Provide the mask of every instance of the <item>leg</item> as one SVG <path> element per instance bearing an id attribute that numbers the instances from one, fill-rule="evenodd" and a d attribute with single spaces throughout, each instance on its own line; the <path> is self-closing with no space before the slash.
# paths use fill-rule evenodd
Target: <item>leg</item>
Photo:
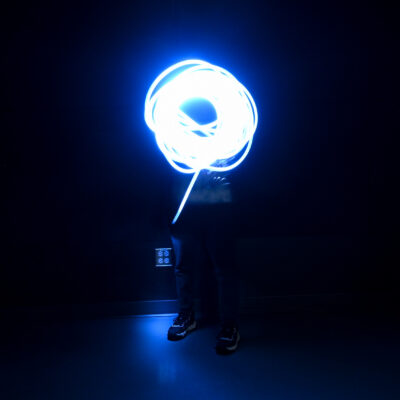
<path id="1" fill-rule="evenodd" d="M 230 222 L 230 215 L 218 209 L 212 224 L 208 230 L 205 239 L 206 248 L 213 265 L 217 280 L 218 290 L 219 310 L 221 323 L 225 325 L 237 325 L 238 321 L 239 307 L 239 277 L 238 270 L 235 258 L 235 246 L 236 242 L 233 228 Z"/>
<path id="2" fill-rule="evenodd" d="M 234 246 L 234 240 L 230 241 L 222 241 L 215 246 L 214 259 L 214 265 L 218 286 L 218 293 L 220 317 L 222 324 L 233 325 L 237 325 L 238 321 L 239 301 L 239 290 L 238 273 L 234 255 L 232 253 L 235 251 Z"/>
<path id="3" fill-rule="evenodd" d="M 208 242 L 209 253 L 212 257 L 218 284 L 219 300 L 219 306 L 221 325 L 221 329 L 216 338 L 216 350 L 217 354 L 230 354 L 237 350 L 240 337 L 238 329 L 239 293 L 239 287 L 238 272 L 235 260 L 235 241 L 233 237 L 228 234 L 225 235 L 221 234 L 211 236 Z"/>
<path id="4" fill-rule="evenodd" d="M 180 311 L 185 311 L 193 309 L 193 269 L 190 262 L 189 256 L 190 248 L 189 250 L 190 244 L 187 238 L 181 236 L 179 237 L 171 235 L 171 239 L 175 255 L 175 264 L 174 268 L 176 283 L 177 293 Z"/>

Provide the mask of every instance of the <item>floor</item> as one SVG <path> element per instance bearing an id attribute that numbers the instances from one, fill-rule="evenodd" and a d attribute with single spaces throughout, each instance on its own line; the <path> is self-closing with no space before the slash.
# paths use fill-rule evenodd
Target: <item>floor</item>
<path id="1" fill-rule="evenodd" d="M 49 322 L 33 322 L 1 328 L 6 334 L 1 343 L 0 399 L 113 399 L 199 399 L 203 400 L 222 399 L 266 399 L 287 400 L 400 399 L 400 353 L 398 325 L 382 317 L 361 315 L 303 314 L 275 314 L 243 317 L 240 326 L 242 338 L 238 352 L 229 356 L 215 355 L 214 342 L 218 328 L 216 324 L 205 325 L 180 342 L 166 341 L 166 331 L 174 316 L 168 315 Z"/>

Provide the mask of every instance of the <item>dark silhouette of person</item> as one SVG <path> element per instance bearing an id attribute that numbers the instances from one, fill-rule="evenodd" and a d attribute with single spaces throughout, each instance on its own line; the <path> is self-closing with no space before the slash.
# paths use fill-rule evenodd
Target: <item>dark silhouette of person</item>
<path id="1" fill-rule="evenodd" d="M 182 213 L 175 224 L 169 223 L 171 239 L 175 255 L 175 262 L 174 266 L 179 307 L 179 312 L 168 332 L 168 340 L 179 340 L 184 338 L 197 327 L 197 322 L 194 309 L 195 280 L 195 247 L 201 250 L 205 259 L 212 265 L 216 281 L 218 300 L 218 311 L 221 328 L 216 339 L 216 350 L 220 355 L 236 351 L 240 338 L 238 327 L 239 292 L 238 277 L 238 269 L 235 260 L 235 249 L 236 227 L 233 209 L 234 199 L 229 172 L 216 172 L 202 169 L 190 194 Z M 170 217 L 171 222 L 189 183 L 187 174 L 174 174 L 175 180 L 170 189 L 172 194 L 171 198 L 174 212 Z"/>

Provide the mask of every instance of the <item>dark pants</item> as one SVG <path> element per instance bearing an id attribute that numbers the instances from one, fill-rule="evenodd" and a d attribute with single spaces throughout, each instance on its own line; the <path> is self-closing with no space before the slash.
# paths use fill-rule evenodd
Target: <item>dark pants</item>
<path id="1" fill-rule="evenodd" d="M 211 263 L 216 278 L 218 295 L 219 315 L 222 323 L 236 324 L 238 319 L 239 295 L 238 271 L 235 259 L 235 234 L 234 223 L 229 205 L 222 204 L 220 205 L 187 205 L 177 223 L 171 227 L 171 237 L 175 255 L 175 273 L 178 298 L 181 311 L 193 308 L 194 293 L 195 284 L 194 279 L 196 275 L 194 270 L 199 249 L 203 254 L 203 258 Z M 200 266 L 205 269 L 205 264 Z"/>

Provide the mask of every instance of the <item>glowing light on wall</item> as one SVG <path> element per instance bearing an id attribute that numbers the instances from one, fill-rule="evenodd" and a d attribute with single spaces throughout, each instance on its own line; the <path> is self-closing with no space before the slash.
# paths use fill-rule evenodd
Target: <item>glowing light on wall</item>
<path id="1" fill-rule="evenodd" d="M 176 222 L 181 212 L 201 170 L 206 169 L 214 171 L 228 171 L 238 166 L 246 157 L 251 147 L 253 136 L 257 126 L 258 118 L 256 106 L 249 92 L 234 76 L 224 69 L 201 60 L 188 60 L 176 64 L 168 68 L 158 76 L 149 89 L 145 101 L 145 120 L 150 129 L 154 132 L 157 144 L 169 163 L 181 173 L 194 174 L 176 215 L 172 223 Z M 184 104 L 197 99 L 203 99 L 211 103 L 215 110 L 216 120 L 201 125 L 183 111 Z"/>

